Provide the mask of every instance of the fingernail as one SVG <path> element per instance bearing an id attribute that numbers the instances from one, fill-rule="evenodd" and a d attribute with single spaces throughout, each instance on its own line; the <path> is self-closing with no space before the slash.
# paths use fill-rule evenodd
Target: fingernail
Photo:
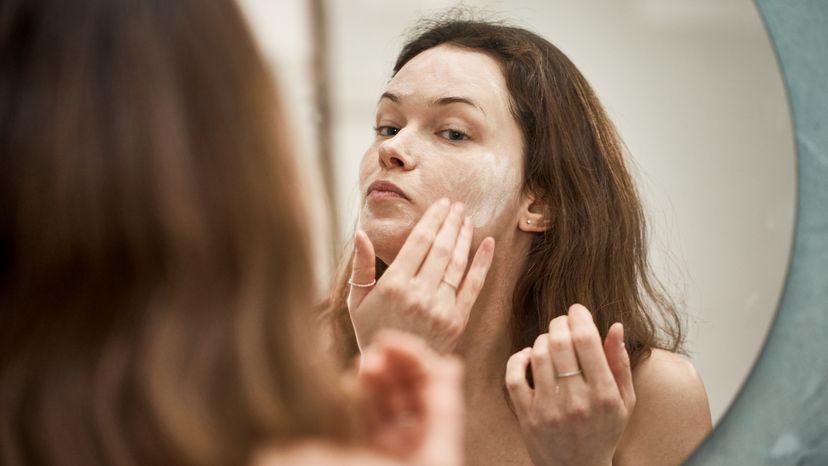
<path id="1" fill-rule="evenodd" d="M 446 207 L 448 206 L 450 202 L 448 198 L 444 197 L 438 201 L 440 207 Z"/>
<path id="2" fill-rule="evenodd" d="M 459 202 L 455 203 L 452 209 L 454 213 L 459 214 L 460 214 L 463 212 L 464 208 L 464 204 L 462 202 Z"/>

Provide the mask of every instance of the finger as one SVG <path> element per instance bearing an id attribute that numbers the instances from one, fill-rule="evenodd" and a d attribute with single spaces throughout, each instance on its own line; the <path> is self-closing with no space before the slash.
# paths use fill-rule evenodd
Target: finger
<path id="1" fill-rule="evenodd" d="M 444 274 L 444 280 L 453 286 L 453 291 L 455 294 L 459 292 L 459 286 L 462 282 L 463 276 L 466 270 L 469 258 L 469 252 L 473 235 L 473 224 L 471 218 L 467 216 L 464 220 L 457 238 L 451 260 Z"/>
<path id="2" fill-rule="evenodd" d="M 386 366 L 390 376 L 406 387 L 414 387 L 423 384 L 428 374 L 428 363 L 438 356 L 421 339 L 410 334 L 392 330 L 382 330 L 375 339 L 375 345 L 377 349 L 383 352 L 387 362 Z"/>
<path id="3" fill-rule="evenodd" d="M 575 304 L 569 308 L 569 325 L 578 359 L 584 372 L 584 376 L 587 382 L 593 387 L 610 390 L 617 393 L 616 385 L 605 355 L 600 335 L 591 315 L 587 308 L 579 304 Z"/>
<path id="4" fill-rule="evenodd" d="M 374 347 L 370 347 L 363 353 L 358 374 L 358 382 L 364 396 L 367 410 L 375 424 L 383 425 L 393 418 L 393 404 L 389 397 L 392 390 L 392 383 L 385 368 L 384 355 Z"/>
<path id="5" fill-rule="evenodd" d="M 408 450 L 421 444 L 426 448 L 438 446 L 442 449 L 454 444 L 446 443 L 451 436 L 458 437 L 455 443 L 460 446 L 462 437 L 462 400 L 460 396 L 461 382 L 457 373 L 458 362 L 446 363 L 447 359 L 439 356 L 420 339 L 412 335 L 394 331 L 383 331 L 377 337 L 375 344 L 386 356 L 386 370 L 395 381 L 394 390 L 404 395 L 407 419 L 406 425 L 399 427 L 401 434 L 397 438 L 404 443 L 398 445 L 398 450 Z"/>
<path id="6" fill-rule="evenodd" d="M 461 318 L 466 321 L 473 305 L 483 287 L 484 283 L 492 262 L 495 245 L 495 239 L 488 237 L 482 241 L 478 248 L 468 272 L 460 287 L 457 294 L 458 312 L 462 313 Z"/>
<path id="7" fill-rule="evenodd" d="M 421 268 L 417 274 L 417 280 L 428 290 L 436 290 L 440 283 L 445 277 L 446 271 L 449 264 L 452 259 L 460 230 L 464 219 L 463 215 L 464 207 L 462 203 L 455 203 L 452 207 L 450 212 L 440 229 L 429 251 Z"/>
<path id="8" fill-rule="evenodd" d="M 405 374 L 405 370 L 400 371 L 399 360 L 387 344 L 381 343 L 372 345 L 367 352 L 368 355 L 363 362 L 365 369 L 360 371 L 360 377 L 365 388 L 364 392 L 368 395 L 367 411 L 377 413 L 372 415 L 375 427 L 369 433 L 375 446 L 384 451 L 396 454 L 404 454 L 419 445 L 424 429 L 425 417 L 421 392 L 423 383 L 415 384 L 408 383 L 399 376 Z"/>
<path id="9" fill-rule="evenodd" d="M 536 338 L 531 352 L 530 359 L 535 389 L 535 395 L 534 400 L 549 400 L 554 395 L 555 389 L 554 367 L 549 350 L 549 335 L 545 333 Z"/>
<path id="10" fill-rule="evenodd" d="M 630 360 L 624 342 L 624 331 L 622 323 L 615 323 L 610 328 L 604 344 L 604 348 L 609 366 L 614 378 L 622 399 L 629 412 L 632 410 L 635 404 L 635 394 L 631 370 Z"/>
<path id="11" fill-rule="evenodd" d="M 428 382 L 424 389 L 424 398 L 426 409 L 426 419 L 424 445 L 426 464 L 434 464 L 459 465 L 463 463 L 464 424 L 465 420 L 463 395 L 462 391 L 463 383 L 463 365 L 457 357 L 440 357 L 437 364 L 432 365 Z"/>
<path id="12" fill-rule="evenodd" d="M 529 366 L 532 348 L 526 348 L 512 355 L 507 362 L 506 371 L 505 382 L 511 399 L 519 417 L 524 417 L 527 412 L 531 409 L 534 392 L 529 386 L 527 379 L 527 370 Z"/>
<path id="13" fill-rule="evenodd" d="M 362 230 L 358 230 L 355 235 L 355 239 L 354 243 L 355 249 L 351 276 L 350 281 L 357 284 L 371 284 L 376 278 L 376 259 L 374 249 L 372 243 L 366 234 Z M 358 308 L 360 304 L 373 287 L 363 287 L 351 285 L 348 298 L 348 308 L 351 310 Z"/>
<path id="14" fill-rule="evenodd" d="M 564 315 L 555 318 L 550 322 L 549 329 L 549 348 L 556 377 L 556 384 L 566 389 L 572 390 L 576 387 L 584 385 L 584 374 L 560 377 L 556 374 L 561 374 L 575 372 L 581 369 L 572 338 L 568 316 Z"/>
<path id="15" fill-rule="evenodd" d="M 442 198 L 431 205 L 412 230 L 399 252 L 396 258 L 389 267 L 387 271 L 393 274 L 400 273 L 413 277 L 421 267 L 423 260 L 430 249 L 440 227 L 448 215 L 450 202 L 447 198 Z"/>

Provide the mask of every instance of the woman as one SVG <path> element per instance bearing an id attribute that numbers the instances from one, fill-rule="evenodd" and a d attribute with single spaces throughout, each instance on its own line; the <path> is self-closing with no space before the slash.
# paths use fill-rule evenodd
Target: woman
<path id="1" fill-rule="evenodd" d="M 426 23 L 402 50 L 376 110 L 376 139 L 365 154 L 359 171 L 363 200 L 352 270 L 338 283 L 332 304 L 342 351 L 348 354 L 369 343 L 377 329 L 393 327 L 421 335 L 436 349 L 458 353 L 467 365 L 466 394 L 468 402 L 466 455 L 470 464 L 666 465 L 680 463 L 712 428 L 704 386 L 690 363 L 680 356 L 682 336 L 677 312 L 649 274 L 643 212 L 624 158 L 621 141 L 587 82 L 565 55 L 544 39 L 526 30 L 473 20 L 449 19 Z M 387 273 L 396 267 L 405 241 L 434 241 L 436 252 L 452 259 L 410 275 Z M 417 312 L 375 314 L 359 304 L 386 298 L 409 303 Z M 469 249 L 477 249 L 475 259 L 494 254 L 488 277 L 473 264 L 463 279 Z M 457 202 L 450 209 L 446 203 L 426 208 L 440 196 Z M 476 303 L 469 299 L 468 290 L 483 286 Z"/>
<path id="2" fill-rule="evenodd" d="M 436 357 L 414 338 L 378 336 L 356 380 L 340 386 L 322 353 L 310 305 L 313 294 L 306 225 L 285 121 L 269 73 L 234 2 L 227 0 L 168 0 L 55 2 L 43 0 L 6 0 L 0 3 L 0 330 L 0 463 L 5 465 L 184 464 L 308 464 L 459 464 L 459 368 L 454 362 Z"/>

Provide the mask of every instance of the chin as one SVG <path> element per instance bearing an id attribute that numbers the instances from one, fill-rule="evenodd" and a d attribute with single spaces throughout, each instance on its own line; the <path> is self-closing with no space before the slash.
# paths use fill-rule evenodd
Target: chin
<path id="1" fill-rule="evenodd" d="M 405 218 L 379 218 L 369 216 L 360 218 L 359 226 L 367 235 L 373 244 L 376 256 L 385 263 L 390 264 L 396 256 L 408 237 L 415 223 Z"/>

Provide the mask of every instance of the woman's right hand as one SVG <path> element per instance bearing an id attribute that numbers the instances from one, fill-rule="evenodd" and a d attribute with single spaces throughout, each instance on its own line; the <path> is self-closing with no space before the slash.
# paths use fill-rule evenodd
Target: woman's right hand
<path id="1" fill-rule="evenodd" d="M 495 240 L 489 236 L 480 243 L 467 274 L 466 269 L 472 240 L 473 226 L 470 218 L 463 215 L 464 206 L 460 203 L 451 204 L 447 199 L 442 199 L 431 205 L 412 231 L 395 259 L 373 286 L 364 286 L 376 280 L 374 247 L 366 234 L 359 230 L 355 237 L 355 251 L 348 306 L 360 351 L 364 350 L 379 330 L 387 328 L 410 332 L 422 338 L 435 350 L 445 353 L 453 349 L 466 325 L 470 311 L 480 292 L 492 261 Z"/>
<path id="2" fill-rule="evenodd" d="M 367 350 L 358 369 L 356 385 L 364 436 L 367 447 L 409 466 L 459 466 L 463 464 L 464 412 L 462 362 L 455 356 L 439 356 L 420 339 L 408 334 L 391 331 L 381 331 Z"/>

